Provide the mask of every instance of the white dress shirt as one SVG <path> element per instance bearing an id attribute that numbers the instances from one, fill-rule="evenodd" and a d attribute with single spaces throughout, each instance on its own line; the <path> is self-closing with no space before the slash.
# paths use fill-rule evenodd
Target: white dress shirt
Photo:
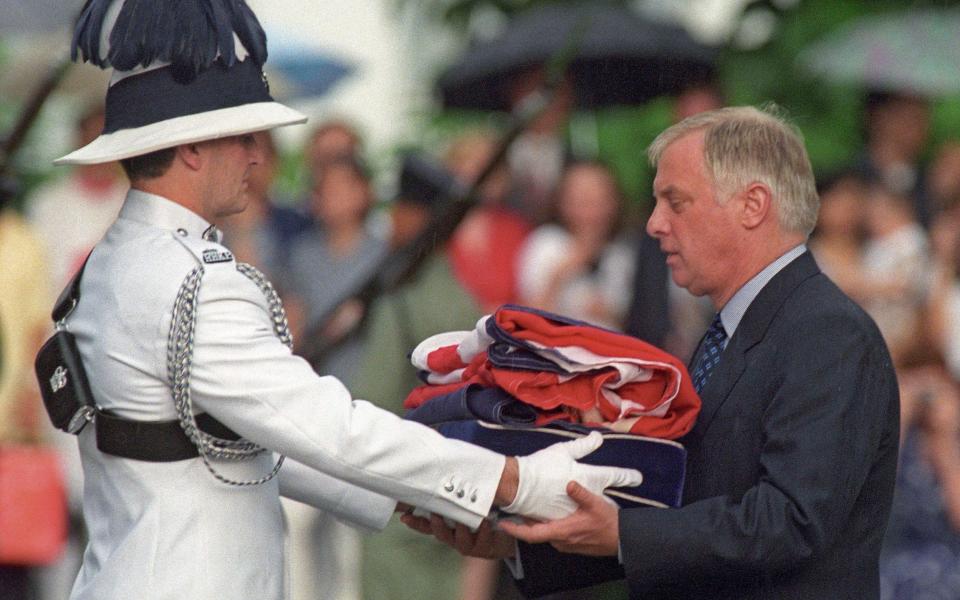
<path id="1" fill-rule="evenodd" d="M 785 253 L 764 268 L 741 287 L 721 309 L 720 314 L 724 330 L 727 335 L 724 346 L 729 342 L 750 305 L 757 296 L 772 278 L 784 268 L 808 250 L 805 244 L 800 244 Z"/>

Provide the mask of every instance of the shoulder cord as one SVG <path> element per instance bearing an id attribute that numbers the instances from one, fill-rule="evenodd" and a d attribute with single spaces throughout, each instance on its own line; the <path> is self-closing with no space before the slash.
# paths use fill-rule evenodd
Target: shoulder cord
<path id="1" fill-rule="evenodd" d="M 199 288 L 204 271 L 203 265 L 198 265 L 185 277 L 175 300 L 167 346 L 167 369 L 173 397 L 181 426 L 188 437 L 196 446 L 205 466 L 215 478 L 226 484 L 237 486 L 250 486 L 263 484 L 275 477 L 285 458 L 281 454 L 270 474 L 255 480 L 237 481 L 227 478 L 216 471 L 210 462 L 210 458 L 233 461 L 247 460 L 265 451 L 265 449 L 247 440 L 228 440 L 216 437 L 199 429 L 195 420 L 190 389 L 190 377 L 192 362 Z M 236 269 L 255 283 L 267 299 L 274 331 L 282 343 L 292 348 L 293 342 L 281 301 L 272 285 L 259 270 L 249 264 L 237 262 Z"/>

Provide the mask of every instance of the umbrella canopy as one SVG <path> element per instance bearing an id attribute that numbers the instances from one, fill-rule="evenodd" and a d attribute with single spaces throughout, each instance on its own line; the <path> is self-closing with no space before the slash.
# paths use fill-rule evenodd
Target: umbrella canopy
<path id="1" fill-rule="evenodd" d="M 579 38 L 569 72 L 574 88 L 576 105 L 581 108 L 639 104 L 657 96 L 675 93 L 690 82 L 704 80 L 712 73 L 716 50 L 698 43 L 683 29 L 675 25 L 648 21 L 622 6 L 592 3 L 543 5 L 527 11 L 510 22 L 503 34 L 494 39 L 472 45 L 460 61 L 444 72 L 437 83 L 443 104 L 448 107 L 511 110 L 507 88 L 513 78 L 524 71 L 544 64 L 566 49 L 573 39 Z"/>
<path id="2" fill-rule="evenodd" d="M 265 68 L 272 91 L 279 100 L 291 100 L 320 97 L 329 92 L 333 87 L 356 71 L 355 65 L 320 48 L 315 44 L 291 34 L 278 24 L 266 23 L 265 28 L 267 36 L 269 53 Z"/>
<path id="3" fill-rule="evenodd" d="M 83 4 L 83 0 L 25 0 L 19 1 L 0 2 L 0 36 L 49 32 L 71 27 Z"/>
<path id="4" fill-rule="evenodd" d="M 799 64 L 813 74 L 838 83 L 858 85 L 872 90 L 907 93 L 930 97 L 960 93 L 960 78 L 956 67 L 960 64 L 960 9 L 930 9 L 879 14 L 857 19 L 841 27 L 805 49 L 798 57 Z"/>
<path id="5" fill-rule="evenodd" d="M 282 99 L 314 98 L 326 94 L 340 81 L 353 73 L 355 69 L 353 65 L 320 51 L 305 46 L 285 45 L 271 50 L 265 67 L 269 76 L 278 76 L 280 85 L 276 95 Z M 271 86 L 276 81 L 271 77 Z"/>

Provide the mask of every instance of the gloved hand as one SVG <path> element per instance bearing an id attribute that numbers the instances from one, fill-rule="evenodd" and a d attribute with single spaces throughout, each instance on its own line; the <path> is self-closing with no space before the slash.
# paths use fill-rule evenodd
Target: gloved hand
<path id="1" fill-rule="evenodd" d="M 567 442 L 557 443 L 528 456 L 518 457 L 519 480 L 516 495 L 512 503 L 502 508 L 506 512 L 518 514 L 540 520 L 550 520 L 564 517 L 575 511 L 578 506 L 566 493 L 567 484 L 572 480 L 594 493 L 601 494 L 606 487 L 639 486 L 643 478 L 638 470 L 604 466 L 593 466 L 579 463 L 575 461 L 589 454 L 601 446 L 604 438 L 597 431 L 587 436 Z"/>

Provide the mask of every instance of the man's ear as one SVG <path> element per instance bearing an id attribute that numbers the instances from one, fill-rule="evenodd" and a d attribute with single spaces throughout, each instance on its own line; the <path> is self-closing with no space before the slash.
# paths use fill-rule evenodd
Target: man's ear
<path id="1" fill-rule="evenodd" d="M 743 208 L 741 216 L 741 221 L 744 227 L 748 229 L 752 229 L 757 227 L 763 223 L 769 216 L 773 214 L 773 207 L 772 192 L 766 184 L 759 182 L 751 182 L 743 192 Z"/>
<path id="2" fill-rule="evenodd" d="M 176 147 L 176 157 L 180 160 L 190 169 L 195 171 L 200 169 L 203 163 L 204 157 L 199 144 L 193 143 L 191 144 L 183 144 Z"/>

